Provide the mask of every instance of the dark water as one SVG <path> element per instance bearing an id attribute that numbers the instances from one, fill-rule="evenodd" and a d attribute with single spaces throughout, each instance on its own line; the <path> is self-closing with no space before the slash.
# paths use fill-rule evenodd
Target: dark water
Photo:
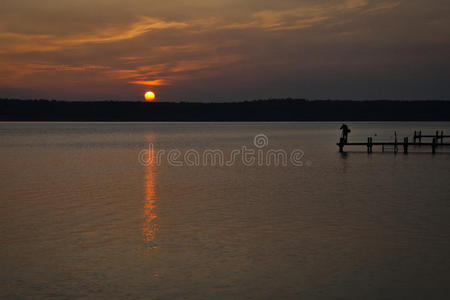
<path id="1" fill-rule="evenodd" d="M 363 147 L 355 147 L 344 155 L 338 153 L 336 143 L 339 136 L 338 123 L 122 123 L 0 123 L 0 299 L 70 298 L 175 299 L 221 299 L 232 298 L 275 299 L 444 299 L 450 296 L 448 281 L 450 277 L 450 150 L 439 149 L 434 157 L 428 147 L 410 148 L 410 154 L 379 153 L 380 149 L 374 148 L 375 153 L 368 155 Z M 192 150 L 200 153 L 208 149 L 221 149 L 227 158 L 233 149 L 240 149 L 244 146 L 254 150 L 283 149 L 287 154 L 296 149 L 302 150 L 301 166 L 246 165 L 240 160 L 230 166 L 208 165 L 175 167 L 165 159 L 159 164 L 149 160 L 145 166 L 138 161 L 140 150 L 148 148 L 151 143 L 155 151 L 177 149 L 182 153 Z M 350 123 L 350 140 L 364 140 L 373 135 L 374 141 L 392 139 L 394 129 L 400 138 L 420 129 L 430 134 L 437 129 L 450 133 L 450 123 Z M 269 144 L 257 149 L 253 143 L 257 134 L 266 134 Z"/>

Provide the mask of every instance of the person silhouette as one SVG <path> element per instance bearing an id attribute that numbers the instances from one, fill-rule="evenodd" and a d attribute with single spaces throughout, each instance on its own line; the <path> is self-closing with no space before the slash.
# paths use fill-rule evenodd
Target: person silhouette
<path id="1" fill-rule="evenodd" d="M 344 143 L 347 143 L 348 137 L 348 135 L 351 131 L 347 125 L 345 124 L 341 124 L 343 125 L 339 128 L 342 130 L 342 136 Z"/>

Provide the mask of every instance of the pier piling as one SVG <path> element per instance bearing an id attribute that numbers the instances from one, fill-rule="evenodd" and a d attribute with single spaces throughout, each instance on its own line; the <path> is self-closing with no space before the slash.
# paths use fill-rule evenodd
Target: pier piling
<path id="1" fill-rule="evenodd" d="M 372 153 L 373 142 L 372 141 L 372 137 L 368 137 L 367 146 L 367 153 Z"/>
<path id="2" fill-rule="evenodd" d="M 405 136 L 403 145 L 404 153 L 405 154 L 409 153 L 408 152 L 408 137 L 406 137 Z"/>
<path id="3" fill-rule="evenodd" d="M 344 144 L 344 140 L 341 136 L 339 144 L 339 152 L 341 153 L 343 152 Z"/>
<path id="4" fill-rule="evenodd" d="M 436 152 L 436 138 L 433 138 L 432 143 L 432 153 L 435 154 Z"/>

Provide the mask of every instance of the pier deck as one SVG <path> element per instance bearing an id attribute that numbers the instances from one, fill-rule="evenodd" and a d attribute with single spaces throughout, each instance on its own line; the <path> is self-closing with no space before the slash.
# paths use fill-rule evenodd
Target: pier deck
<path id="1" fill-rule="evenodd" d="M 413 142 L 410 142 L 408 137 L 404 137 L 403 142 L 399 142 L 396 136 L 394 141 L 386 142 L 373 142 L 373 137 L 368 137 L 366 142 L 349 142 L 344 140 L 344 138 L 340 138 L 340 140 L 337 144 L 339 147 L 339 152 L 344 152 L 344 147 L 349 146 L 367 146 L 367 153 L 373 153 L 373 146 L 382 146 L 382 152 L 385 152 L 385 146 L 393 146 L 394 153 L 397 153 L 399 147 L 402 147 L 405 154 L 407 154 L 410 146 L 420 147 L 421 146 L 430 146 L 433 154 L 436 153 L 436 149 L 439 147 L 446 147 L 450 146 L 450 143 L 444 143 L 444 138 L 450 138 L 450 135 L 444 135 L 443 130 L 439 133 L 437 130 L 435 135 L 422 135 L 422 131 L 416 132 L 415 130 L 413 138 Z M 421 139 L 424 138 L 432 138 L 432 142 L 422 142 Z"/>

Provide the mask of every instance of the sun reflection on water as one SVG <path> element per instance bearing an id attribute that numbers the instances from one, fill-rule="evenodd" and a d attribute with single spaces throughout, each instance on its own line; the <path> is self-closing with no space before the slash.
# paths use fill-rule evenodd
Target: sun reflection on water
<path id="1" fill-rule="evenodd" d="M 157 248 L 154 242 L 155 234 L 158 230 L 158 224 L 154 222 L 157 217 L 155 210 L 156 206 L 155 191 L 155 167 L 154 153 L 149 152 L 147 157 L 148 163 L 144 168 L 144 198 L 143 202 L 144 214 L 144 222 L 142 227 L 142 231 L 143 237 L 145 242 L 149 243 L 153 248 Z M 153 143 L 154 137 L 153 135 L 146 135 L 146 141 L 148 144 Z"/>

